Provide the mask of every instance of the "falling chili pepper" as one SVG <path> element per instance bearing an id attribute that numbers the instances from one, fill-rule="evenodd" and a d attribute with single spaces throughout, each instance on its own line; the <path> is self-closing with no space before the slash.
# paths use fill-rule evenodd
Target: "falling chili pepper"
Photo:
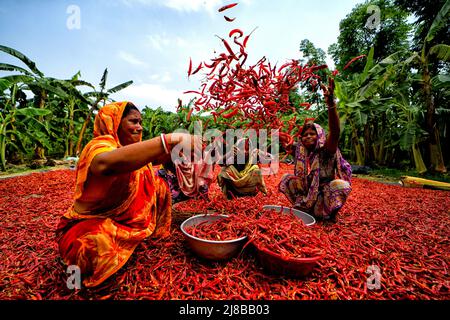
<path id="1" fill-rule="evenodd" d="M 192 75 L 193 75 L 200 71 L 203 65 L 202 61 L 198 66 L 191 74 Z"/>
<path id="2" fill-rule="evenodd" d="M 239 109 L 238 108 L 234 108 L 232 111 L 226 114 L 222 114 L 222 117 L 226 119 L 232 118 L 234 116 L 239 112 Z"/>
<path id="3" fill-rule="evenodd" d="M 224 16 L 225 20 L 229 22 L 233 22 L 236 18 L 230 18 L 226 16 Z"/>
<path id="4" fill-rule="evenodd" d="M 242 30 L 238 29 L 234 29 L 230 31 L 229 36 L 230 38 L 235 34 L 237 33 L 239 35 L 236 37 L 242 37 L 243 35 L 243 34 Z"/>
<path id="5" fill-rule="evenodd" d="M 237 5 L 239 3 L 233 3 L 226 5 L 221 7 L 221 8 L 218 9 L 218 12 L 222 12 L 233 7 Z"/>
<path id="6" fill-rule="evenodd" d="M 192 71 L 192 59 L 190 58 L 188 70 L 188 76 L 190 76 Z"/>
<path id="7" fill-rule="evenodd" d="M 188 112 L 186 117 L 186 121 L 189 122 L 193 111 L 195 109 L 191 108 L 190 108 Z"/>
<path id="8" fill-rule="evenodd" d="M 352 59 L 345 65 L 343 69 L 346 70 L 350 65 L 356 61 L 365 57 L 367 56 L 365 55 L 361 55 L 359 56 L 358 56 Z"/>

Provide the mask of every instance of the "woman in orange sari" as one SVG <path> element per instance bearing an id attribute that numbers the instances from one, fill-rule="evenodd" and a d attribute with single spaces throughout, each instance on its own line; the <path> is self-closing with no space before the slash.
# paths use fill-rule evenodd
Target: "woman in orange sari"
<path id="1" fill-rule="evenodd" d="M 188 134 L 167 134 L 142 142 L 142 119 L 139 111 L 132 103 L 120 102 L 104 106 L 96 117 L 94 127 L 94 137 L 82 151 L 77 168 L 74 203 L 61 219 L 57 229 L 57 236 L 60 254 L 67 265 L 74 265 L 80 267 L 84 287 L 96 287 L 120 269 L 127 261 L 138 244 L 147 237 L 165 237 L 170 234 L 171 214 L 171 196 L 166 183 L 160 178 L 154 175 L 152 164 L 158 164 L 170 161 L 170 148 L 179 143 L 184 147 L 192 149 L 195 140 Z"/>

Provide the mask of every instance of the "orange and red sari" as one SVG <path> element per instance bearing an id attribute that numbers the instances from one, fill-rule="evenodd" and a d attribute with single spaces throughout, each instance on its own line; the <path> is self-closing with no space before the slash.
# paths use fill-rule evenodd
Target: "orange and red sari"
<path id="1" fill-rule="evenodd" d="M 104 106 L 97 115 L 94 126 L 94 137 L 83 150 L 78 163 L 74 204 L 64 215 L 61 219 L 57 229 L 57 234 L 60 254 L 67 265 L 76 265 L 81 269 L 84 286 L 89 287 L 97 286 L 120 269 L 127 261 L 138 244 L 147 237 L 164 237 L 170 235 L 171 213 L 171 196 L 166 183 L 154 174 L 151 164 L 128 174 L 110 178 L 107 183 L 103 185 L 100 178 L 90 174 L 89 169 L 91 163 L 95 156 L 103 152 L 107 152 L 121 147 L 117 134 L 123 111 L 127 103 L 121 102 Z"/>

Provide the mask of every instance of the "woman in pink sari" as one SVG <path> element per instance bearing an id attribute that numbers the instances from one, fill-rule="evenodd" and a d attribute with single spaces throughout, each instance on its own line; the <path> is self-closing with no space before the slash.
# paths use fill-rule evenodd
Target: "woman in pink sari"
<path id="1" fill-rule="evenodd" d="M 294 163 L 294 174 L 287 174 L 283 176 L 279 185 L 279 191 L 286 195 L 295 208 L 309 213 L 319 219 L 332 220 L 334 221 L 338 212 L 345 203 L 351 191 L 351 165 L 344 160 L 338 148 L 338 144 L 340 132 L 340 124 L 333 95 L 334 91 L 334 82 L 331 78 L 329 88 L 322 87 L 328 108 L 329 128 L 330 134 L 326 137 L 325 132 L 321 126 L 312 122 L 306 122 L 301 131 L 301 138 L 296 148 Z"/>

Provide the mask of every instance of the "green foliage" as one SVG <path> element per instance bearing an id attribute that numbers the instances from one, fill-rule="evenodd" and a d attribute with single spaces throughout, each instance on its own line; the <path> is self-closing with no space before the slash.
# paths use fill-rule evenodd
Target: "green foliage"
<path id="1" fill-rule="evenodd" d="M 346 71 L 343 67 L 353 58 L 360 55 L 368 53 L 372 46 L 375 50 L 374 62 L 378 62 L 383 58 L 391 54 L 408 48 L 408 34 L 411 28 L 406 21 L 408 13 L 395 6 L 392 0 L 372 0 L 358 5 L 340 23 L 340 34 L 336 43 L 332 45 L 328 48 L 328 53 L 332 56 L 338 70 L 347 75 L 351 72 L 362 72 L 364 65 L 364 61 L 357 61 L 350 66 Z M 370 6 L 378 6 L 380 15 L 379 26 L 370 26 L 367 24 L 373 14 Z"/>
<path id="2" fill-rule="evenodd" d="M 422 47 L 423 41 L 429 34 L 432 29 L 433 39 L 431 44 L 448 43 L 450 36 L 450 31 L 448 27 L 448 17 L 446 18 L 447 22 L 437 29 L 432 27 L 434 21 L 438 14 L 445 5 L 448 5 L 448 0 L 394 0 L 395 4 L 401 8 L 407 11 L 415 17 L 414 27 L 414 38 L 412 44 L 412 49 L 417 51 Z"/>

